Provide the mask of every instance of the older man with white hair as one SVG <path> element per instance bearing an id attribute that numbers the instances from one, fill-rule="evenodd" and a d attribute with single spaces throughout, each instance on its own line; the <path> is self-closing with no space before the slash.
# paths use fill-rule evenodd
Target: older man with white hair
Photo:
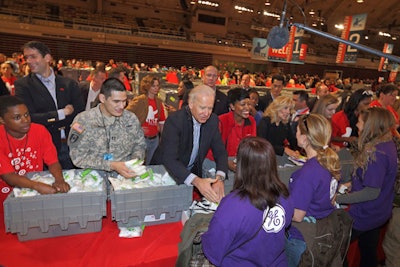
<path id="1" fill-rule="evenodd" d="M 215 97 L 215 91 L 207 85 L 199 85 L 191 90 L 189 97 L 188 106 L 171 114 L 166 120 L 161 138 L 161 141 L 152 159 L 151 164 L 163 164 L 178 184 L 194 185 L 204 197 L 210 201 L 215 202 L 219 202 L 224 195 L 224 182 L 226 174 L 228 170 L 227 161 L 228 163 L 227 154 L 218 127 L 219 123 L 217 115 L 212 113 Z M 217 172 L 215 178 L 202 178 L 202 165 L 207 153 L 211 148 L 215 159 Z"/>

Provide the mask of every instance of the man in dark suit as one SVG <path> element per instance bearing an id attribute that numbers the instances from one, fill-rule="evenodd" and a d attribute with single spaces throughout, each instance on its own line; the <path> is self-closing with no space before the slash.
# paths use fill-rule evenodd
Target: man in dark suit
<path id="1" fill-rule="evenodd" d="M 281 92 L 285 85 L 285 79 L 283 76 L 279 75 L 274 75 L 272 78 L 270 91 L 265 94 L 267 95 L 261 96 L 260 95 L 258 106 L 258 110 L 264 112 L 265 110 L 269 105 L 276 97 L 280 96 Z"/>
<path id="2" fill-rule="evenodd" d="M 152 159 L 151 164 L 163 164 L 178 184 L 194 185 L 204 197 L 213 202 L 219 202 L 224 195 L 224 182 L 226 174 L 228 170 L 227 161 L 228 163 L 227 154 L 218 127 L 219 123 L 217 115 L 212 112 L 216 92 L 206 85 L 200 85 L 191 90 L 189 97 L 189 101 L 188 106 L 171 114 L 166 120 L 161 138 L 161 141 Z M 217 172 L 215 178 L 202 178 L 202 168 L 203 162 L 209 149 L 211 149 L 215 159 Z"/>
<path id="3" fill-rule="evenodd" d="M 227 95 L 220 91 L 216 88 L 216 83 L 219 77 L 217 68 L 211 65 L 209 66 L 208 66 L 204 69 L 204 73 L 202 77 L 202 80 L 203 84 L 208 86 L 212 88 L 215 92 L 215 101 L 213 109 L 213 113 L 220 115 L 229 112 L 229 108 L 228 99 Z M 183 99 L 182 108 L 188 105 L 188 97 L 190 90 L 188 90 L 183 97 Z"/>
<path id="4" fill-rule="evenodd" d="M 25 58 L 30 68 L 31 73 L 25 77 L 20 79 L 15 82 L 16 96 L 22 99 L 28 108 L 32 121 L 44 125 L 49 131 L 52 137 L 53 142 L 56 147 L 60 164 L 65 169 L 70 169 L 74 167 L 70 158 L 66 139 L 70 129 L 70 125 L 77 114 L 84 110 L 84 106 L 79 88 L 77 82 L 70 79 L 55 74 L 50 66 L 52 58 L 49 48 L 42 42 L 32 41 L 25 44 L 22 49 Z"/>
<path id="5" fill-rule="evenodd" d="M 10 95 L 10 93 L 7 88 L 5 84 L 1 78 L 0 80 L 0 96 L 5 95 Z"/>
<path id="6" fill-rule="evenodd" d="M 105 69 L 96 69 L 91 72 L 90 76 L 91 80 L 89 81 L 83 81 L 79 83 L 79 85 L 85 106 L 85 110 L 89 110 L 89 109 L 94 107 L 95 106 L 97 101 L 95 101 L 100 91 L 102 85 L 105 80 L 106 80 L 107 76 Z"/>
<path id="7" fill-rule="evenodd" d="M 204 75 L 202 78 L 203 84 L 208 86 L 215 90 L 215 101 L 213 109 L 213 113 L 220 115 L 229 112 L 229 110 L 228 97 L 222 92 L 216 89 L 216 83 L 218 79 L 219 75 L 218 70 L 216 67 L 210 65 L 204 69 Z"/>

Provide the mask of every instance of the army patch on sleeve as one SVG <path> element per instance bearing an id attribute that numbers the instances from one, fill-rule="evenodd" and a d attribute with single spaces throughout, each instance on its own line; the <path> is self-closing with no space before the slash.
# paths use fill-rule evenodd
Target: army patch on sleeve
<path id="1" fill-rule="evenodd" d="M 79 135 L 75 133 L 72 133 L 69 138 L 69 142 L 72 143 L 74 143 L 79 139 Z"/>
<path id="2" fill-rule="evenodd" d="M 75 122 L 71 127 L 73 130 L 80 134 L 82 134 L 84 132 L 85 128 L 77 122 Z"/>

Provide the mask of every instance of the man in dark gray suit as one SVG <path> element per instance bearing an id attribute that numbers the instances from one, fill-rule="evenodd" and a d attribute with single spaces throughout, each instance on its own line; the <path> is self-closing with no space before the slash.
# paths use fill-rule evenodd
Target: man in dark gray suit
<path id="1" fill-rule="evenodd" d="M 175 112 L 168 117 L 165 123 L 160 143 L 151 160 L 151 164 L 163 164 L 178 184 L 194 185 L 204 197 L 213 202 L 219 202 L 224 195 L 224 181 L 228 171 L 227 158 L 227 154 L 218 127 L 219 123 L 217 115 L 212 113 L 215 97 L 215 91 L 207 85 L 199 85 L 191 90 L 189 97 L 189 101 L 188 106 Z M 202 171 L 202 165 L 207 153 L 211 148 L 216 164 L 216 174 L 215 178 L 208 177 L 204 179 Z"/>
<path id="2" fill-rule="evenodd" d="M 83 99 L 85 106 L 85 110 L 88 110 L 94 107 L 98 103 L 97 98 L 103 83 L 106 80 L 107 76 L 105 69 L 96 69 L 91 72 L 90 76 L 91 80 L 89 81 L 83 81 L 79 83 L 79 87 L 81 91 Z"/>
<path id="3" fill-rule="evenodd" d="M 65 169 L 70 169 L 74 167 L 70 158 L 67 143 L 67 136 L 70 129 L 70 125 L 77 114 L 84 110 L 84 106 L 81 93 L 77 84 L 74 80 L 60 76 L 55 74 L 50 66 L 52 59 L 50 49 L 43 43 L 36 41 L 32 41 L 27 43 L 22 47 L 24 56 L 32 73 L 20 79 L 15 82 L 16 96 L 22 99 L 28 108 L 32 121 L 44 125 L 49 131 L 52 137 L 53 142 L 56 147 L 60 164 Z"/>

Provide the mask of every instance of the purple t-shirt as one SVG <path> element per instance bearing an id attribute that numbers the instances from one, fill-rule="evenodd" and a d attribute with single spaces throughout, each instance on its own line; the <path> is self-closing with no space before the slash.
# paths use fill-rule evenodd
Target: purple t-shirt
<path id="1" fill-rule="evenodd" d="M 240 267 L 245 266 L 287 266 L 287 262 L 284 249 L 285 245 L 285 228 L 291 223 L 291 219 L 293 215 L 293 206 L 285 199 L 280 197 L 277 205 L 268 211 L 268 217 L 258 235 L 238 248 L 244 242 L 249 239 L 255 234 L 262 224 L 264 211 L 259 210 L 252 205 L 248 198 L 240 199 L 235 191 L 223 198 L 217 210 L 210 223 L 208 231 L 202 237 L 202 244 L 204 253 L 210 262 L 218 266 Z M 229 254 L 225 254 L 232 250 Z"/>
<path id="2" fill-rule="evenodd" d="M 352 204 L 350 206 L 349 212 L 354 220 L 353 228 L 362 231 L 370 230 L 381 226 L 391 217 L 392 209 L 392 205 L 394 197 L 394 185 L 397 172 L 397 153 L 395 144 L 391 141 L 376 145 L 376 161 L 369 162 L 363 179 L 360 179 L 362 172 L 361 168 L 357 169 L 356 176 L 353 177 L 352 184 L 352 191 L 354 192 L 359 191 L 365 187 L 381 188 L 381 191 L 377 199 L 369 201 Z"/>
<path id="3" fill-rule="evenodd" d="M 331 204 L 331 200 L 336 190 L 335 182 L 330 172 L 321 165 L 314 156 L 306 162 L 301 169 L 298 170 L 293 173 L 289 181 L 290 198 L 295 208 L 306 211 L 306 216 L 312 216 L 318 219 L 325 218 L 334 210 L 334 206 Z"/>

